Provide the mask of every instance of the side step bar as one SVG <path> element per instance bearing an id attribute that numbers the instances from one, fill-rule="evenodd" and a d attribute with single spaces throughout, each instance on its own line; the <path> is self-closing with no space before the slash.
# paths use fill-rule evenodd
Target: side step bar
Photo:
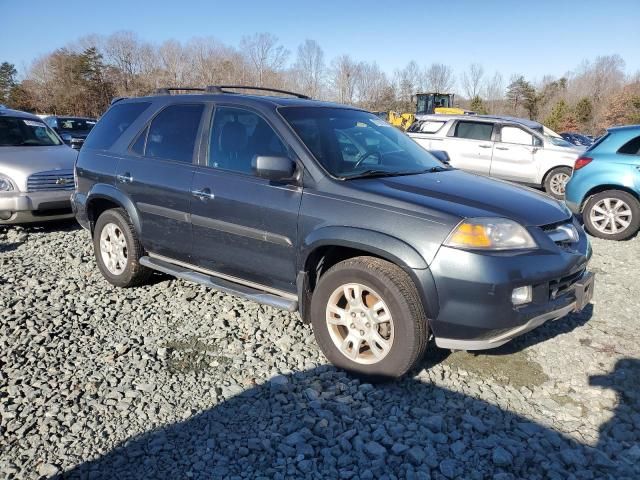
<path id="1" fill-rule="evenodd" d="M 139 261 L 140 264 L 150 268 L 179 278 L 206 286 L 222 292 L 245 298 L 254 302 L 264 304 L 291 312 L 298 311 L 298 301 L 292 300 L 220 278 L 202 273 L 196 272 L 185 267 L 179 266 L 156 258 L 152 258 L 148 256 L 142 256 Z"/>

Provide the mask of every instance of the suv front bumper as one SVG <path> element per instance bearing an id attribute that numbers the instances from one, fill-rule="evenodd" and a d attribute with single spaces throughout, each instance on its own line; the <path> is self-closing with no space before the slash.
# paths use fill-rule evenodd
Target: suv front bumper
<path id="1" fill-rule="evenodd" d="M 570 248 L 542 249 L 522 253 L 506 252 L 500 253 L 470 252 L 442 246 L 431 266 L 438 298 L 438 311 L 436 317 L 429 321 L 437 346 L 450 349 L 475 350 L 494 348 L 549 321 L 556 320 L 585 306 L 593 292 L 593 275 L 585 270 L 591 253 L 586 236 L 582 232 L 579 242 Z M 513 289 L 529 285 L 533 288 L 532 302 L 515 307 L 511 299 Z"/>
<path id="2" fill-rule="evenodd" d="M 68 190 L 63 191 L 17 192 L 9 192 L 0 194 L 0 225 L 16 224 L 57 220 L 73 218 L 70 199 L 72 192 Z"/>

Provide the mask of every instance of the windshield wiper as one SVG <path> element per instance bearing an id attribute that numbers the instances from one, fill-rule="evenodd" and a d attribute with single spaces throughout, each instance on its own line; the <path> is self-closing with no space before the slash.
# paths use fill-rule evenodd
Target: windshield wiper
<path id="1" fill-rule="evenodd" d="M 440 166 L 435 166 L 424 170 L 400 171 L 393 171 L 374 169 L 366 170 L 357 174 L 342 177 L 343 180 L 347 180 L 363 178 L 380 177 L 402 176 L 423 174 L 426 173 L 432 173 L 449 170 L 452 168 Z"/>
<path id="2" fill-rule="evenodd" d="M 347 180 L 363 178 L 378 177 L 394 176 L 401 175 L 407 173 L 384 170 L 374 169 L 369 169 L 361 172 L 357 174 L 348 175 L 342 177 L 343 180 Z"/>

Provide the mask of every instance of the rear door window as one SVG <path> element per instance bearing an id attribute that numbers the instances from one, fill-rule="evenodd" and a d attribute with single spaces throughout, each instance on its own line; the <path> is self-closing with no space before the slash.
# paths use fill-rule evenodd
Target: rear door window
<path id="1" fill-rule="evenodd" d="M 149 106 L 150 102 L 133 102 L 127 103 L 117 104 L 110 108 L 91 131 L 82 148 L 104 149 L 103 150 L 111 148 L 120 137 L 128 128 Z"/>
<path id="2" fill-rule="evenodd" d="M 436 121 L 426 120 L 424 121 L 420 121 L 414 122 L 408 130 L 409 132 L 420 133 L 436 133 L 441 129 L 445 122 L 443 121 Z"/>
<path id="3" fill-rule="evenodd" d="M 625 144 L 617 152 L 621 154 L 636 155 L 640 155 L 640 135 Z"/>
<path id="4" fill-rule="evenodd" d="M 491 140 L 492 133 L 494 125 L 491 123 L 481 122 L 459 121 L 455 127 L 453 134 L 454 137 L 459 138 L 487 141 Z"/>
<path id="5" fill-rule="evenodd" d="M 166 107 L 152 121 L 149 127 L 144 148 L 144 156 L 148 157 L 165 159 L 192 164 L 200 124 L 204 108 L 204 104 L 177 104 Z M 134 150 L 141 148 L 137 140 L 134 146 Z"/>

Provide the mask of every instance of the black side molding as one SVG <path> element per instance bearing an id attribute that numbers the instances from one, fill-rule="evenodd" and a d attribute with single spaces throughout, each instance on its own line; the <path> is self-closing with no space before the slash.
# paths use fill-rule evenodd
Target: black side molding
<path id="1" fill-rule="evenodd" d="M 238 296 L 259 303 L 264 304 L 291 312 L 298 311 L 298 302 L 293 300 L 259 290 L 224 279 L 201 273 L 156 258 L 152 258 L 148 256 L 142 256 L 139 261 L 140 264 L 155 270 L 189 281 L 204 285 L 219 291 Z"/>

